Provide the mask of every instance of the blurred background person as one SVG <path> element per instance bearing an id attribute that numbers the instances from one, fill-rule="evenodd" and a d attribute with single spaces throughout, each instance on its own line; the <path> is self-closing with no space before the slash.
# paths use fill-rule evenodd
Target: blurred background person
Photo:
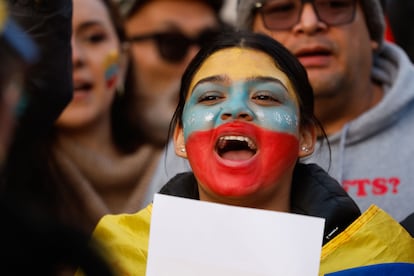
<path id="1" fill-rule="evenodd" d="M 178 102 L 179 87 L 183 71 L 193 57 L 197 53 L 201 46 L 213 38 L 219 30 L 231 28 L 230 19 L 226 21 L 222 19 L 224 6 L 222 0 L 118 0 L 123 15 L 125 19 L 126 32 L 130 43 L 132 64 L 135 70 L 134 83 L 135 96 L 128 101 L 128 117 L 135 129 L 134 131 L 136 139 L 140 142 L 140 147 L 152 152 L 146 160 L 137 170 L 145 169 L 147 173 L 146 181 L 149 188 L 146 199 L 146 203 L 151 202 L 153 194 L 167 182 L 166 169 L 163 162 L 158 164 L 168 138 L 169 124 Z"/>
<path id="2" fill-rule="evenodd" d="M 146 187 L 140 180 L 145 176 L 145 170 L 139 170 L 140 165 L 146 162 L 149 152 L 139 150 L 135 151 L 134 141 L 129 140 L 128 128 L 122 129 L 118 128 L 126 121 L 121 117 L 124 107 L 123 97 L 132 92 L 123 88 L 128 69 L 128 47 L 121 17 L 113 3 L 108 0 L 73 0 L 72 36 L 73 98 L 56 121 L 52 139 L 52 150 L 49 173 L 57 179 L 55 210 L 63 219 L 89 232 L 101 216 L 108 213 L 129 212 L 139 209 Z"/>
<path id="3" fill-rule="evenodd" d="M 154 144 L 161 148 L 166 144 L 170 120 L 178 102 L 178 92 L 181 76 L 186 66 L 199 49 L 199 46 L 211 39 L 220 28 L 219 12 L 223 1 L 201 0 L 137 0 L 128 2 L 131 6 L 127 9 L 123 8 L 126 19 L 126 32 L 131 44 L 131 52 L 134 65 L 136 69 L 135 79 L 137 97 L 131 103 L 135 108 L 131 109 L 131 118 L 138 128 L 139 132 L 138 138 L 147 143 Z"/>
<path id="4" fill-rule="evenodd" d="M 50 174 L 60 181 L 56 193 L 58 215 L 70 223 L 89 233 L 102 215 L 109 214 L 135 212 L 152 201 L 153 193 L 159 189 L 151 184 L 155 166 L 165 143 L 160 141 L 163 136 L 156 125 L 159 118 L 167 123 L 175 107 L 181 75 L 176 68 L 184 68 L 202 44 L 215 35 L 220 27 L 218 15 L 220 4 L 214 9 L 204 1 L 154 1 L 136 2 L 134 7 L 139 9 L 136 27 L 128 29 L 128 20 L 125 25 L 115 7 L 109 0 L 73 0 L 74 7 L 72 25 L 73 98 L 56 122 L 53 140 L 53 153 L 50 164 Z M 162 116 L 167 109 L 171 114 Z M 187 27 L 192 36 L 185 33 Z M 144 27 L 141 33 L 137 32 Z"/>
<path id="5" fill-rule="evenodd" d="M 21 131 L 5 176 L 7 194 L 21 195 L 21 200 L 43 213 L 89 234 L 101 216 L 108 213 L 133 212 L 148 204 L 152 199 L 152 195 L 159 188 L 151 188 L 151 181 L 162 147 L 157 143 L 155 147 L 136 130 L 136 123 L 141 121 L 132 111 L 140 108 L 135 104 L 142 100 L 137 93 L 134 70 L 141 68 L 128 60 L 128 53 L 137 43 L 130 41 L 124 32 L 124 24 L 113 3 L 108 0 L 73 0 L 73 21 L 71 9 L 60 2 L 46 2 L 49 6 L 41 7 L 40 11 L 53 11 L 53 8 L 60 7 L 59 11 L 48 17 L 51 26 L 57 26 L 48 33 L 38 37 L 39 42 L 48 42 L 42 49 L 42 56 L 46 56 L 43 68 L 35 73 L 42 74 L 41 86 L 35 87 L 33 95 L 44 93 L 32 98 L 37 112 L 30 112 L 24 125 L 28 126 Z M 216 9 L 212 9 L 210 5 L 200 4 L 212 19 L 205 28 L 216 32 L 220 25 Z M 16 16 L 22 15 L 19 6 L 36 7 L 42 3 L 35 2 L 27 4 L 27 2 L 16 2 Z M 61 55 L 55 60 L 48 59 L 60 51 Z M 21 21 L 30 26 L 28 18 L 22 16 Z M 40 123 L 37 130 L 33 123 L 38 118 Z M 73 48 L 66 38 L 72 33 L 71 39 Z M 191 42 L 188 50 L 196 52 Z M 32 26 L 44 26 L 34 21 Z M 158 48 L 154 45 L 154 53 L 158 55 Z M 44 22 L 39 16 L 32 19 Z M 49 76 L 50 82 L 43 83 Z M 181 76 L 176 76 L 178 84 Z M 30 130 L 36 139 L 29 135 Z M 170 1 L 175 4 L 182 1 Z M 55 46 L 61 46 L 57 52 Z M 50 41 L 45 40 L 49 35 Z"/>

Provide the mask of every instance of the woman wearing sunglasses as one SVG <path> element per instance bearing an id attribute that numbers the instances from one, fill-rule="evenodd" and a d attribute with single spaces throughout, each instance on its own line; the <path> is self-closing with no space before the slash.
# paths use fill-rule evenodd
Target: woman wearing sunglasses
<path id="1" fill-rule="evenodd" d="M 183 75 L 179 101 L 172 123 L 176 154 L 189 160 L 193 172 L 180 174 L 169 181 L 160 192 L 165 194 L 216 203 L 321 217 L 326 218 L 321 265 L 321 274 L 351 267 L 347 259 L 338 257 L 341 253 L 355 260 L 353 252 L 360 253 L 359 249 L 349 250 L 355 243 L 354 236 L 358 236 L 360 230 L 373 227 L 379 235 L 371 245 L 368 237 L 360 248 L 365 249 L 373 246 L 373 253 L 354 262 L 358 265 L 369 265 L 374 254 L 376 262 L 397 261 L 414 262 L 414 252 L 402 256 L 398 254 L 410 248 L 414 241 L 398 224 L 376 207 L 360 217 L 359 208 L 333 178 L 315 164 L 301 164 L 300 159 L 313 153 L 317 130 L 323 131 L 313 114 L 313 93 L 305 70 L 294 56 L 280 44 L 265 35 L 244 33 L 225 33 L 199 52 Z M 148 238 L 152 210 L 151 206 L 133 215 L 105 216 L 98 224 L 94 236 L 106 244 L 114 255 L 112 262 L 122 269 L 121 274 L 145 275 Z M 389 242 L 382 234 L 396 230 L 399 238 L 393 240 L 389 248 L 378 246 L 376 242 Z M 392 256 L 388 259 L 383 256 L 384 251 Z M 348 251 L 338 251 L 343 245 Z"/>

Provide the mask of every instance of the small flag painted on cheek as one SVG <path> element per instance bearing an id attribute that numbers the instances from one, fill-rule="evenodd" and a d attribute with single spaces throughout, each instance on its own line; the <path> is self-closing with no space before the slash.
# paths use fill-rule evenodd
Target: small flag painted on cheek
<path id="1" fill-rule="evenodd" d="M 107 56 L 104 61 L 105 75 L 105 77 L 107 88 L 112 88 L 115 84 L 117 79 L 119 68 L 118 62 L 119 60 L 119 54 L 117 50 L 112 50 Z"/>

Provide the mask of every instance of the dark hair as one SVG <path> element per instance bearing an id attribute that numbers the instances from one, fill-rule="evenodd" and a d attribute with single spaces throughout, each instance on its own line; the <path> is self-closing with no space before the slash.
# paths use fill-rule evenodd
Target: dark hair
<path id="1" fill-rule="evenodd" d="M 102 0 L 102 1 L 107 9 L 109 16 L 114 27 L 117 35 L 121 43 L 126 41 L 126 34 L 124 28 L 124 22 L 119 10 L 117 6 L 110 0 Z"/>
<path id="2" fill-rule="evenodd" d="M 0 60 L 2 61 L 2 65 L 0 67 L 0 91 L 2 92 L 5 87 L 16 72 L 20 72 L 24 71 L 28 68 L 28 64 L 26 64 L 21 56 L 19 56 L 15 49 L 12 48 L 8 43 L 4 41 L 4 38 L 0 38 L 0 49 L 1 47 L 0 56 Z"/>
<path id="3" fill-rule="evenodd" d="M 238 47 L 258 50 L 267 54 L 272 57 L 277 67 L 286 74 L 293 86 L 298 99 L 300 114 L 300 126 L 313 125 L 317 126 L 323 130 L 320 124 L 314 115 L 314 105 L 313 90 L 308 79 L 306 71 L 294 55 L 289 52 L 284 46 L 267 35 L 243 31 L 227 31 L 217 36 L 215 40 L 208 45 L 202 48 L 194 58 L 187 68 L 182 77 L 178 106 L 174 114 L 170 127 L 170 135 L 172 134 L 173 128 L 177 125 L 182 125 L 182 116 L 184 107 L 190 84 L 195 74 L 206 59 L 214 53 L 220 50 L 234 47 Z"/>

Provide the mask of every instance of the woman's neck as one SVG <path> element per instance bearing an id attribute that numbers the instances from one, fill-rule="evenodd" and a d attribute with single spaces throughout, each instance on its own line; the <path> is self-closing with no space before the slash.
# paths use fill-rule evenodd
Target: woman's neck
<path id="1" fill-rule="evenodd" d="M 290 184 L 285 187 L 279 187 L 273 191 L 263 192 L 263 193 L 241 198 L 219 197 L 214 195 L 210 192 L 205 191 L 199 184 L 199 192 L 200 200 L 205 201 L 236 206 L 252 208 L 275 211 L 284 212 L 290 212 Z"/>
<path id="2" fill-rule="evenodd" d="M 86 126 L 82 128 L 69 128 L 57 127 L 57 138 L 67 140 L 93 152 L 99 152 L 99 153 L 109 157 L 118 157 L 120 153 L 119 152 L 113 140 L 110 122 L 109 120 L 98 124 Z"/>

